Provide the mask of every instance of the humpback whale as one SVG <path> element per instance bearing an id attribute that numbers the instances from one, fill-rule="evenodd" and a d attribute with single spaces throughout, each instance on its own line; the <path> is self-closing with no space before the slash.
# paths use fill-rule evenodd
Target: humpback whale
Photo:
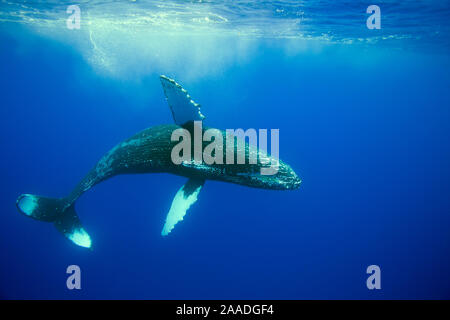
<path id="1" fill-rule="evenodd" d="M 195 123 L 202 123 L 204 117 L 200 109 L 200 105 L 194 102 L 186 90 L 174 80 L 164 76 L 160 76 L 162 86 L 175 123 L 155 126 L 146 129 L 117 145 L 102 157 L 97 163 L 74 188 L 66 198 L 51 198 L 29 194 L 21 194 L 16 201 L 16 206 L 19 212 L 26 216 L 41 221 L 53 223 L 57 230 L 76 245 L 87 248 L 92 248 L 92 241 L 90 236 L 82 225 L 80 220 L 75 210 L 75 202 L 82 194 L 101 182 L 119 174 L 170 173 L 188 178 L 187 182 L 179 189 L 173 200 L 161 233 L 164 236 L 168 235 L 177 223 L 183 219 L 188 209 L 196 202 L 205 180 L 215 180 L 238 184 L 250 187 L 278 190 L 291 190 L 296 189 L 300 186 L 301 180 L 290 166 L 278 159 L 274 159 L 263 150 L 247 142 L 239 143 L 239 137 L 234 137 L 232 141 L 234 150 L 245 152 L 245 159 L 249 160 L 252 156 L 259 160 L 255 163 L 246 160 L 244 164 L 225 164 L 198 162 L 194 156 L 177 164 L 172 160 L 171 153 L 177 142 L 171 138 L 174 131 L 178 129 L 184 129 L 190 132 L 195 131 Z M 262 159 L 277 161 L 278 166 L 275 174 L 269 175 L 260 174 L 260 169 L 267 166 L 267 162 Z M 214 152 L 226 152 L 217 150 Z"/>

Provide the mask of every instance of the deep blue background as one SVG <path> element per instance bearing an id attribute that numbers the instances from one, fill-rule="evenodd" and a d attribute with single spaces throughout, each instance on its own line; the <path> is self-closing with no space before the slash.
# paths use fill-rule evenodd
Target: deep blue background
<path id="1" fill-rule="evenodd" d="M 208 125 L 220 128 L 280 128 L 280 156 L 304 179 L 301 189 L 289 192 L 267 191 L 208 181 L 183 222 L 166 239 L 159 235 L 173 196 L 186 179 L 166 174 L 122 176 L 104 182 L 80 198 L 76 205 L 78 213 L 94 241 L 93 252 L 75 246 L 60 235 L 51 225 L 28 219 L 17 212 L 14 202 L 20 193 L 32 193 L 54 197 L 66 195 L 103 154 L 120 141 L 149 126 L 172 122 L 156 72 L 138 81 L 120 81 L 97 75 L 73 49 L 49 40 L 34 38 L 30 49 L 23 53 L 14 37 L 0 34 L 0 142 L 0 297 L 5 298 L 108 298 L 189 299 L 231 298 L 264 299 L 335 298 L 450 298 L 450 165 L 450 91 L 449 59 L 446 53 L 395 52 L 377 47 L 330 46 L 319 53 L 307 52 L 291 56 L 283 54 L 274 43 L 265 43 L 249 63 L 233 65 L 224 72 L 187 82 L 178 74 L 168 74 L 181 82 L 202 106 Z M 65 269 L 70 264 L 80 265 L 82 272 L 82 290 L 67 291 Z M 380 265 L 382 274 L 382 291 L 369 291 L 366 287 L 366 267 L 372 264 Z"/>

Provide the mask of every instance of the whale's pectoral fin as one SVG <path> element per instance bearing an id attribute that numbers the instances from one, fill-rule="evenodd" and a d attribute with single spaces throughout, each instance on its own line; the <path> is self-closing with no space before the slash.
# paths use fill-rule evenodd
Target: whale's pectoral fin
<path id="1" fill-rule="evenodd" d="M 161 74 L 160 78 L 167 101 L 172 113 L 175 123 L 181 126 L 191 121 L 201 121 L 205 118 L 200 111 L 200 105 L 194 102 L 191 98 L 187 91 L 180 85 L 173 80 Z"/>
<path id="2" fill-rule="evenodd" d="M 164 236 L 168 235 L 174 227 L 176 223 L 182 220 L 186 213 L 193 203 L 197 202 L 198 195 L 204 183 L 204 180 L 189 179 L 184 186 L 180 188 L 172 202 L 172 204 L 166 219 L 163 229 L 161 233 Z"/>

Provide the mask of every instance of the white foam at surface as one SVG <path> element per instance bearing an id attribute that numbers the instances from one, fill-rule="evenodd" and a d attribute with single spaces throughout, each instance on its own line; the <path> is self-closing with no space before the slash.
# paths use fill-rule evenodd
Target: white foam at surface
<path id="1" fill-rule="evenodd" d="M 67 6 L 54 1 L 15 4 L 11 1 L 7 1 L 10 9 L 0 13 L 0 22 L 18 22 L 26 27 L 32 32 L 47 38 L 53 39 L 74 47 L 92 67 L 97 72 L 113 78 L 132 79 L 140 78 L 150 74 L 166 74 L 173 77 L 185 79 L 199 78 L 205 75 L 219 74 L 232 65 L 243 63 L 250 60 L 253 53 L 257 52 L 259 43 L 258 37 L 268 33 L 277 37 L 290 31 L 299 22 L 295 19 L 284 19 L 272 20 L 264 17 L 269 14 L 264 8 L 254 19 L 252 14 L 243 21 L 236 22 L 237 14 L 227 18 L 231 11 L 218 3 L 213 4 L 194 2 L 182 4 L 176 1 L 133 2 L 129 1 L 80 1 L 81 17 L 81 27 L 78 31 L 66 29 L 66 21 L 69 15 L 65 12 Z M 25 34 L 24 42 L 29 40 Z"/>

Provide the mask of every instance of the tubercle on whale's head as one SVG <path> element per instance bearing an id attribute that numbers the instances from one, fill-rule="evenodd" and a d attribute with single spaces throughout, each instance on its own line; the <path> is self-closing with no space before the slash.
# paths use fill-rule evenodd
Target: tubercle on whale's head
<path id="1" fill-rule="evenodd" d="M 302 182 L 302 180 L 289 165 L 282 163 L 280 163 L 277 173 L 275 175 L 274 174 L 272 179 L 276 182 L 276 188 L 274 189 L 285 190 L 295 190 L 299 188 Z"/>
<path id="2" fill-rule="evenodd" d="M 302 182 L 301 178 L 298 177 L 296 173 L 292 170 L 292 175 L 289 180 L 290 180 L 290 182 L 286 184 L 286 189 L 289 190 L 294 190 L 299 188 Z"/>

